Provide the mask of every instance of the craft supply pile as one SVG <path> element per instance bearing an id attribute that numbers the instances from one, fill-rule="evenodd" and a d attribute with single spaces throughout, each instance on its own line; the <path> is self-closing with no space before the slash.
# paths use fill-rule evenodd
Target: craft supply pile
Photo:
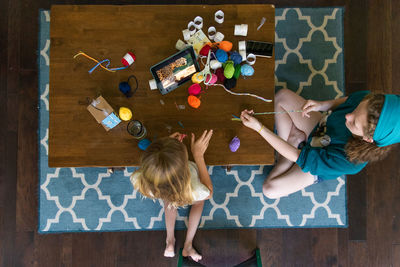
<path id="1" fill-rule="evenodd" d="M 207 29 L 205 34 L 203 30 L 204 22 L 202 17 L 198 16 L 187 23 L 187 27 L 182 32 L 182 38 L 175 43 L 175 47 L 178 52 L 165 59 L 160 58 L 160 62 L 151 67 L 150 71 L 154 79 L 147 81 L 151 90 L 159 90 L 162 96 L 174 90 L 184 83 L 189 82 L 187 104 L 192 108 L 197 109 L 201 107 L 202 101 L 207 101 L 207 91 L 210 87 L 219 86 L 229 94 L 247 97 L 254 97 L 265 102 L 273 101 L 248 92 L 239 92 L 236 88 L 239 79 L 251 79 L 255 72 L 254 65 L 258 56 L 273 58 L 273 44 L 265 41 L 257 40 L 242 40 L 235 44 L 225 38 L 225 34 L 217 30 L 225 21 L 224 13 L 221 9 L 214 13 L 214 21 Z M 118 115 L 101 95 L 95 99 L 88 101 L 87 108 L 99 124 L 101 124 L 107 132 L 122 122 L 127 122 L 127 132 L 138 140 L 138 147 L 145 151 L 151 142 L 147 135 L 147 130 L 141 121 L 135 119 L 135 113 L 128 107 L 119 107 Z M 137 61 L 134 53 L 129 51 L 121 58 L 122 67 L 110 67 L 111 63 L 109 59 L 98 60 L 81 51 L 73 57 L 83 56 L 96 63 L 88 72 L 91 74 L 99 67 L 108 72 L 127 71 Z M 121 93 L 128 98 L 132 97 L 138 88 L 138 81 L 135 75 L 130 75 L 126 81 L 121 81 L 118 87 Z M 246 37 L 249 31 L 259 31 L 262 27 L 266 20 L 263 16 L 258 27 L 253 29 L 247 24 L 238 24 L 233 28 L 234 36 Z M 236 135 L 228 145 L 231 152 L 236 152 L 240 146 L 240 139 Z M 185 105 L 175 103 L 177 110 L 185 110 Z M 240 121 L 239 117 L 232 115 L 232 120 Z M 184 129 L 182 122 L 176 121 L 178 125 Z M 160 105 L 165 105 L 165 101 L 160 98 Z M 132 90 L 131 86 L 133 80 L 135 85 Z M 268 112 L 263 114 L 272 114 L 275 112 Z M 169 133 L 172 127 L 168 125 Z"/>

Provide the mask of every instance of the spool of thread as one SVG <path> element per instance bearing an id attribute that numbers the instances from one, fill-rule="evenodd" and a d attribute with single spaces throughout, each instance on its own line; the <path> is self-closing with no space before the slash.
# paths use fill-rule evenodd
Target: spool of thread
<path id="1" fill-rule="evenodd" d="M 128 66 L 132 65 L 135 62 L 136 58 L 134 54 L 130 52 L 128 52 L 121 60 L 122 64 L 127 67 Z"/>
<path id="2" fill-rule="evenodd" d="M 229 145 L 230 150 L 233 152 L 235 152 L 239 149 L 240 145 L 240 140 L 236 135 L 231 141 Z"/>
<path id="3" fill-rule="evenodd" d="M 189 96 L 190 95 L 195 95 L 195 96 L 200 94 L 201 90 L 201 86 L 199 84 L 195 83 L 191 85 L 188 89 Z"/>
<path id="4" fill-rule="evenodd" d="M 237 36 L 247 36 L 248 26 L 248 24 L 242 24 L 238 25 L 235 25 L 234 31 L 234 35 Z"/>
<path id="5" fill-rule="evenodd" d="M 220 33 L 222 32 L 217 32 L 214 37 L 214 40 L 215 42 L 219 42 L 223 41 L 224 37 L 225 37 L 224 34 Z"/>
<path id="6" fill-rule="evenodd" d="M 201 102 L 199 98 L 193 95 L 189 95 L 188 98 L 188 104 L 192 107 L 197 109 L 200 106 Z"/>

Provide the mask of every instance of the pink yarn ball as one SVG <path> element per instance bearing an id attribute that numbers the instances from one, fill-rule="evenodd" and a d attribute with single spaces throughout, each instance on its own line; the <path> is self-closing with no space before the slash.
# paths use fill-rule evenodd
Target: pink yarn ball
<path id="1" fill-rule="evenodd" d="M 207 74 L 205 81 L 206 83 L 210 84 L 214 84 L 216 83 L 218 79 L 217 75 L 213 74 L 211 74 L 211 79 L 209 74 L 208 76 Z"/>
<path id="2" fill-rule="evenodd" d="M 196 95 L 200 94 L 201 90 L 201 86 L 199 84 L 195 83 L 196 84 L 192 84 L 188 89 L 189 94 L 192 95 Z"/>

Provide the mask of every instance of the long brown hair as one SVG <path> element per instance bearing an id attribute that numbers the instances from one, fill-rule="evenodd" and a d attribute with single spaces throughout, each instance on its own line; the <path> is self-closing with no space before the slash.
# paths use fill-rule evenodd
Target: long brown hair
<path id="1" fill-rule="evenodd" d="M 388 152 L 393 148 L 393 145 L 384 147 L 378 147 L 375 142 L 370 143 L 363 140 L 362 137 L 356 137 L 352 136 L 349 140 L 345 147 L 346 154 L 348 158 L 351 162 L 357 163 L 368 162 L 372 162 L 380 160 L 387 156 Z M 363 129 L 365 137 L 372 138 L 380 116 L 384 102 L 385 98 L 384 94 L 379 94 L 369 93 L 362 101 L 368 101 L 367 106 L 367 126 Z"/>
<path id="2" fill-rule="evenodd" d="M 169 202 L 172 206 L 177 207 L 192 204 L 193 200 L 190 182 L 190 174 L 188 162 L 188 155 L 186 146 L 174 138 L 166 137 L 155 140 L 149 147 L 148 147 L 142 156 L 141 161 L 141 166 L 137 171 L 139 174 L 137 182 L 135 184 L 135 188 L 145 196 L 151 198 L 159 198 Z"/>

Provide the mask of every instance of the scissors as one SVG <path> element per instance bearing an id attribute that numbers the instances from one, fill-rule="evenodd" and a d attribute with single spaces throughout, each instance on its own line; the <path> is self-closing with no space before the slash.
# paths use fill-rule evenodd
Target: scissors
<path id="1" fill-rule="evenodd" d="M 212 74 L 210 70 L 210 59 L 211 49 L 208 53 L 207 60 L 206 65 L 205 63 L 204 69 L 196 74 L 195 75 L 195 79 L 200 82 L 204 82 L 205 85 L 209 85 L 212 77 Z M 208 77 L 209 82 L 206 82 L 207 78 Z"/>

